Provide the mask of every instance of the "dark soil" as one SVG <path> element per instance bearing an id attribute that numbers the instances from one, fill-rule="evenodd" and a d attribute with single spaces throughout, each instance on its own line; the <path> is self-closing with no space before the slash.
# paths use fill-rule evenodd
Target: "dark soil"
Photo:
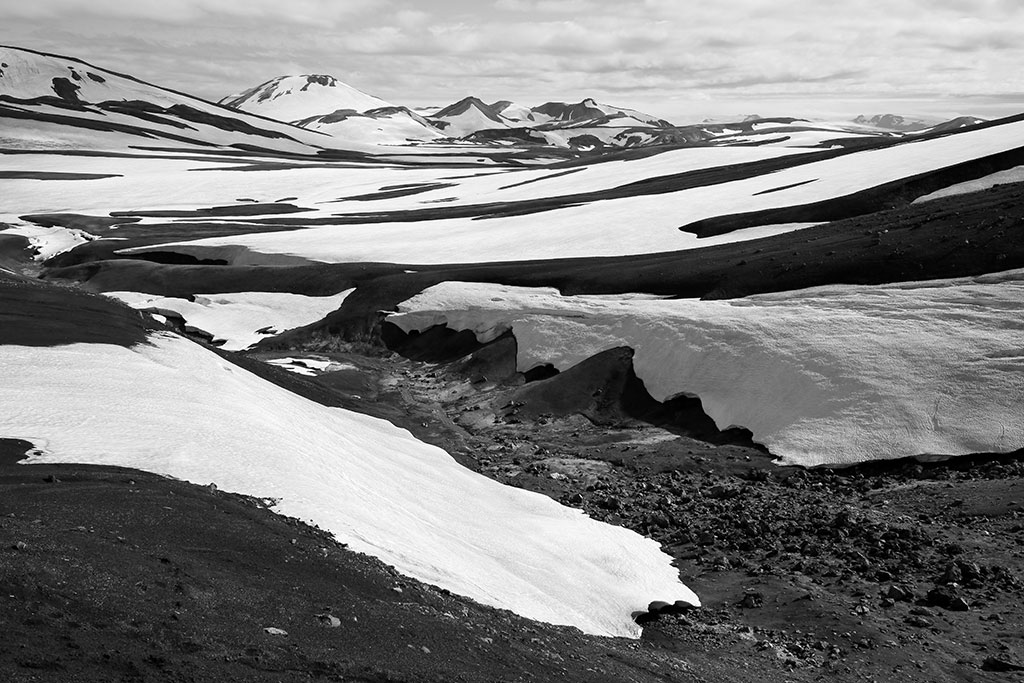
<path id="1" fill-rule="evenodd" d="M 762 680 L 842 680 L 975 681 L 1000 680 L 993 669 L 1024 664 L 1024 453 L 970 457 L 941 462 L 894 461 L 837 470 L 784 468 L 742 434 L 713 434 L 698 407 L 663 406 L 657 426 L 623 408 L 649 402 L 627 381 L 629 353 L 607 352 L 586 361 L 586 372 L 566 371 L 532 383 L 513 371 L 514 340 L 504 339 L 457 361 L 438 364 L 346 353 L 323 356 L 356 363 L 360 370 L 335 379 L 330 372 L 313 380 L 337 395 L 358 391 L 363 406 L 405 426 L 419 438 L 445 447 L 466 465 L 503 483 L 543 493 L 610 523 L 622 525 L 660 541 L 676 559 L 683 580 L 700 594 L 705 607 L 686 614 L 647 616 L 644 640 L 678 657 L 712 656 L 731 667 L 722 680 L 739 680 L 757 670 Z"/>
<path id="2" fill-rule="evenodd" d="M 52 346 L 75 343 L 103 343 L 127 346 L 144 343 L 149 332 L 160 327 L 152 319 L 110 298 L 90 293 L 80 289 L 52 285 L 26 277 L 0 271 L 0 345 Z"/>

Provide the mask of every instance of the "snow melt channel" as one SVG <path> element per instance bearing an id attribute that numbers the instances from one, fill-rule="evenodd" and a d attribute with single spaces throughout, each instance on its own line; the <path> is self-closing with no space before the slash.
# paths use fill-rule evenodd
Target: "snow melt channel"
<path id="1" fill-rule="evenodd" d="M 635 371 L 658 401 L 683 393 L 699 396 L 708 415 L 722 428 L 743 426 L 785 463 L 806 465 L 839 464 L 923 454 L 960 455 L 979 452 L 1008 452 L 1024 447 L 1024 305 L 1024 270 L 974 278 L 876 286 L 832 286 L 724 301 L 638 299 L 630 296 L 561 296 L 556 290 L 455 282 L 440 284 L 401 304 L 389 320 L 408 332 L 442 324 L 457 330 L 470 329 L 483 341 L 511 328 L 518 342 L 520 371 L 547 363 L 564 370 L 601 351 L 626 345 L 635 349 Z"/>
<path id="2" fill-rule="evenodd" d="M 0 345 L 4 380 L 0 385 L 0 435 L 29 440 L 42 449 L 29 463 L 75 462 L 133 467 L 198 483 L 214 482 L 222 489 L 278 499 L 276 511 L 317 523 L 356 550 L 378 557 L 406 574 L 491 605 L 546 622 L 571 625 L 591 634 L 637 637 L 641 631 L 630 615 L 656 600 L 698 602 L 656 542 L 619 527 L 597 522 L 544 496 L 501 485 L 460 466 L 447 453 L 382 420 L 312 402 L 261 379 L 196 344 L 170 333 L 160 333 L 134 349 L 94 343 L 44 348 Z"/>

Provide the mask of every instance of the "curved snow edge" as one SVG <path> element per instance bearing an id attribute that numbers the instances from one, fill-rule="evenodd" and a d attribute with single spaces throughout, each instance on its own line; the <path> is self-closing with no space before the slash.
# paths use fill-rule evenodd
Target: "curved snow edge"
<path id="1" fill-rule="evenodd" d="M 441 283 L 403 302 L 387 320 L 407 332 L 437 325 L 474 331 L 482 340 L 511 327 L 518 339 L 518 366 L 521 371 L 545 362 L 563 370 L 612 347 L 629 346 L 635 350 L 634 368 L 656 401 L 684 392 L 700 397 L 705 411 L 720 429 L 742 424 L 785 465 L 834 465 L 928 454 L 965 455 L 986 452 L 1011 452 L 1024 446 L 1024 378 L 1018 370 L 1024 358 L 1019 343 L 1024 327 L 1017 314 L 1024 296 L 1024 269 L 969 278 L 863 286 L 836 285 L 728 300 L 641 300 L 612 296 L 561 296 L 556 290 L 458 282 Z"/>
<path id="2" fill-rule="evenodd" d="M 630 616 L 655 598 L 699 605 L 698 597 L 680 582 L 678 570 L 657 543 L 626 529 L 598 522 L 545 496 L 502 485 L 460 466 L 450 455 L 383 420 L 314 403 L 262 379 L 175 334 L 157 333 L 144 345 L 128 348 L 105 344 L 72 344 L 56 347 L 0 346 L 6 381 L 0 384 L 0 433 L 46 445 L 47 452 L 30 457 L 29 463 L 70 462 L 131 467 L 248 495 L 279 500 L 275 511 L 320 525 L 354 550 L 375 556 L 402 573 L 488 605 L 541 621 L 572 626 L 594 635 L 638 637 L 642 629 Z"/>

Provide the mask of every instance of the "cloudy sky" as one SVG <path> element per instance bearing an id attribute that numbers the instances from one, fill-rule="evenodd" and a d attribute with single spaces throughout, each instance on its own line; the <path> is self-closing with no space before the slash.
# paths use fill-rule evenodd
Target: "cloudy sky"
<path id="1" fill-rule="evenodd" d="M 326 73 L 391 102 L 413 106 L 449 103 L 471 93 L 487 101 L 506 99 L 532 105 L 551 100 L 577 101 L 590 95 L 606 103 L 635 107 L 680 123 L 709 116 L 760 115 L 849 116 L 866 113 L 1007 115 L 1024 111 L 1024 0 L 511 0 L 0 0 L 0 43 L 77 57 L 102 67 L 214 100 L 282 74 Z"/>

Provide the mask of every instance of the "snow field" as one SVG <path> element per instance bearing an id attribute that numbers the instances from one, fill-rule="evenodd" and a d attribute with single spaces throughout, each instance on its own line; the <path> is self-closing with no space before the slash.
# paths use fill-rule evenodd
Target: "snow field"
<path id="1" fill-rule="evenodd" d="M 267 382 L 176 335 L 161 332 L 136 348 L 82 343 L 50 348 L 0 346 L 4 380 L 0 387 L 0 434 L 33 442 L 41 451 L 30 463 L 76 462 L 134 467 L 202 484 L 212 482 L 222 489 L 277 499 L 276 511 L 318 524 L 358 551 L 374 555 L 408 575 L 491 605 L 546 622 L 572 625 L 592 634 L 637 637 L 640 631 L 630 615 L 655 600 L 697 602 L 696 596 L 678 581 L 678 572 L 656 543 L 620 527 L 599 523 L 544 496 L 501 485 L 462 467 L 441 449 L 423 443 L 386 421 L 314 403 Z"/>
<path id="2" fill-rule="evenodd" d="M 797 205 L 841 196 L 1016 147 L 1024 135 L 1024 121 L 927 140 L 918 140 L 880 149 L 866 150 L 753 177 L 664 194 L 632 196 L 593 202 L 530 214 L 477 220 L 444 217 L 413 223 L 383 223 L 364 226 L 345 226 L 344 244 L 335 238 L 335 227 L 312 228 L 301 233 L 270 233 L 217 237 L 189 242 L 196 246 L 243 246 L 264 254 L 287 254 L 320 261 L 379 261 L 417 263 L 484 262 L 657 253 L 711 245 L 677 229 L 696 221 L 729 213 L 741 213 Z M 467 203 L 526 199 L 600 188 L 590 179 L 601 170 L 577 173 L 507 189 L 485 190 L 497 180 L 492 176 L 460 179 L 460 187 L 437 191 Z M 689 150 L 680 150 L 679 154 L 656 162 L 637 161 L 638 167 L 654 178 L 653 165 L 679 159 Z M 735 241 L 743 236 L 732 234 L 722 236 L 725 241 Z M 603 172 L 616 173 L 614 162 L 593 167 L 612 166 Z M 776 154 L 794 150 L 775 148 Z M 632 162 L 623 161 L 620 166 L 627 169 Z"/>
<path id="3" fill-rule="evenodd" d="M 548 362 L 562 371 L 601 351 L 620 346 L 633 347 L 635 370 L 655 399 L 664 400 L 680 394 L 697 395 L 718 427 L 744 426 L 783 463 L 805 465 L 841 464 L 922 454 L 959 455 L 980 452 L 1009 452 L 1024 446 L 1024 366 L 1022 304 L 1024 300 L 1024 270 L 995 276 L 882 286 L 832 286 L 725 301 L 667 300 L 559 295 L 555 290 L 456 282 L 440 284 L 407 301 L 388 320 L 407 330 L 422 330 L 441 323 L 455 330 L 471 329 L 484 341 L 511 328 L 518 341 L 520 371 Z"/>
<path id="4" fill-rule="evenodd" d="M 194 301 L 172 297 L 163 297 L 128 291 L 111 291 L 104 294 L 118 299 L 136 309 L 157 309 L 161 311 L 174 311 L 183 317 L 187 324 L 212 334 L 214 341 L 224 341 L 222 348 L 229 350 L 243 350 L 272 334 L 317 322 L 339 308 L 345 299 L 354 290 L 350 289 L 332 296 L 316 297 L 288 293 L 266 292 L 244 292 L 195 295 Z"/>

